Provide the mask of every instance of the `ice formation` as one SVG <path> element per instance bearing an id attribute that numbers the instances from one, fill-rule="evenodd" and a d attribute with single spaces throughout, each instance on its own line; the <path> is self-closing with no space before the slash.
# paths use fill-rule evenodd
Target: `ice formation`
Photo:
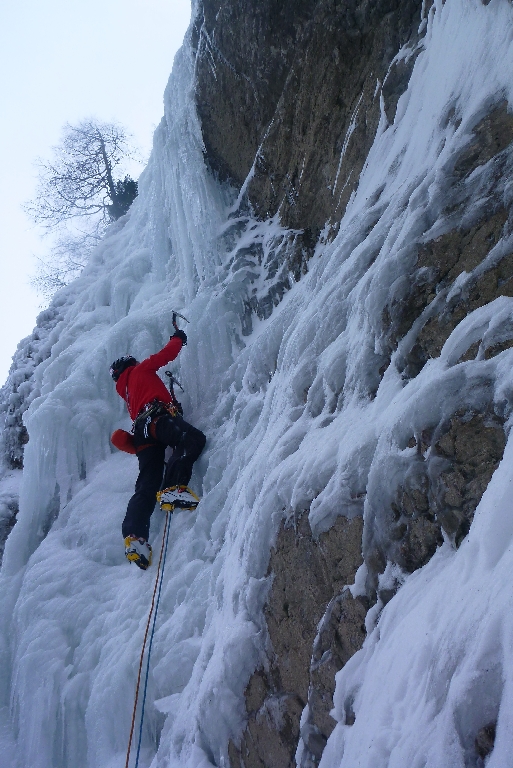
<path id="1" fill-rule="evenodd" d="M 381 318 L 385 305 L 406 270 L 409 243 L 421 233 L 442 234 L 448 226 L 446 178 L 456 153 L 467 143 L 473 127 L 492 102 L 512 101 L 513 9 L 506 0 L 437 0 L 425 18 L 423 45 L 392 125 L 383 117 L 360 181 L 333 243 L 319 243 L 306 275 L 288 290 L 269 316 L 246 323 L 249 297 L 268 290 L 264 269 L 288 235 L 276 220 L 257 222 L 206 171 L 192 94 L 194 61 L 188 38 L 178 55 L 165 96 L 165 116 L 156 133 L 153 154 L 140 182 L 140 194 L 127 217 L 114 224 L 80 278 L 56 296 L 59 316 L 48 333 L 48 354 L 35 368 L 33 397 L 25 417 L 30 439 L 26 449 L 18 521 L 7 541 L 0 580 L 1 758 L 4 768 L 122 768 L 125 762 L 137 663 L 153 584 L 152 573 L 129 568 L 123 556 L 119 526 L 136 476 L 136 460 L 112 451 L 108 435 L 129 423 L 107 373 L 110 360 L 129 352 L 141 359 L 166 343 L 173 308 L 190 318 L 189 343 L 173 367 L 185 388 L 184 413 L 209 436 L 207 446 L 191 482 L 203 497 L 196 514 L 176 513 L 154 646 L 141 765 L 153 768 L 203 768 L 229 765 L 227 746 L 244 728 L 244 688 L 263 654 L 265 633 L 262 610 L 270 584 L 266 574 L 270 547 L 282 518 L 309 507 L 313 531 L 326 531 L 339 511 L 351 514 L 351 497 L 367 490 L 366 515 L 373 514 L 369 494 L 386 493 L 395 461 L 410 450 L 405 443 L 425 416 L 477 402 L 487 387 L 508 416 L 513 394 L 512 351 L 469 362 L 457 362 L 472 343 L 487 336 L 499 339 L 503 323 L 513 320 L 513 299 L 504 297 L 470 314 L 452 333 L 439 356 L 407 383 L 391 364 L 380 382 L 373 379 L 371 361 L 381 353 Z M 470 740 L 482 720 L 498 718 L 496 743 L 487 768 L 506 768 L 513 752 L 511 576 L 513 565 L 511 500 L 512 450 L 511 443 L 479 506 L 469 535 L 457 552 L 447 541 L 426 566 L 409 576 L 383 612 L 368 615 L 368 639 L 338 676 L 334 703 L 337 725 L 322 757 L 321 768 L 463 767 L 469 765 Z M 154 512 L 151 539 L 158 549 L 163 523 L 162 514 Z M 246 248 L 255 241 L 263 244 L 264 262 L 260 265 Z M 345 705 L 351 699 L 356 722 L 345 726 Z M 469 203 L 468 219 L 481 203 L 478 193 Z M 511 200 L 511 185 L 505 181 L 503 195 Z"/>

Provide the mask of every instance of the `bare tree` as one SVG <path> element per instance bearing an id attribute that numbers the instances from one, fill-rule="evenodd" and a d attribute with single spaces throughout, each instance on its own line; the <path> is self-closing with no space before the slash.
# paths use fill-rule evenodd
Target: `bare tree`
<path id="1" fill-rule="evenodd" d="M 45 300 L 49 301 L 55 292 L 66 285 L 79 276 L 86 264 L 93 249 L 101 239 L 100 234 L 83 232 L 76 235 L 67 232 L 59 236 L 48 255 L 36 258 L 38 262 L 35 275 L 31 278 L 30 283 Z"/>
<path id="2" fill-rule="evenodd" d="M 36 162 L 39 172 L 38 185 L 35 198 L 25 205 L 25 210 L 33 221 L 56 238 L 48 256 L 41 258 L 32 283 L 46 299 L 78 275 L 87 261 L 91 250 L 98 241 L 108 224 L 125 214 L 137 195 L 137 183 L 126 172 L 126 161 L 135 157 L 129 135 L 119 124 L 103 123 L 95 119 L 87 119 L 74 126 L 65 124 L 61 143 L 53 149 L 53 158 L 49 161 L 40 159 Z"/>
<path id="3" fill-rule="evenodd" d="M 65 223 L 85 217 L 96 224 L 105 224 L 118 218 L 126 212 L 137 193 L 137 183 L 128 176 L 121 180 L 115 180 L 116 171 L 129 158 L 133 157 L 128 135 L 120 125 L 90 119 L 83 121 L 76 126 L 66 125 L 63 130 L 63 138 L 61 144 L 54 148 L 54 158 L 49 161 L 40 159 L 36 162 L 39 169 L 39 182 L 35 199 L 27 204 L 26 211 L 36 223 L 51 231 L 58 229 Z"/>

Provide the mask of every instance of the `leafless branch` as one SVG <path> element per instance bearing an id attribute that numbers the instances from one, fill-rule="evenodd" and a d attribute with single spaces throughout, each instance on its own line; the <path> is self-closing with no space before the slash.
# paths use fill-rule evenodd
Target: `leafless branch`
<path id="1" fill-rule="evenodd" d="M 89 118 L 74 126 L 67 124 L 64 128 L 61 144 L 53 148 L 53 160 L 38 160 L 36 164 L 39 172 L 38 186 L 35 198 L 25 205 L 25 210 L 34 222 L 47 230 L 54 231 L 66 222 L 86 217 L 100 220 L 106 224 L 113 218 L 112 209 L 118 204 L 114 171 L 135 154 L 130 145 L 130 138 L 120 124 L 104 123 Z"/>

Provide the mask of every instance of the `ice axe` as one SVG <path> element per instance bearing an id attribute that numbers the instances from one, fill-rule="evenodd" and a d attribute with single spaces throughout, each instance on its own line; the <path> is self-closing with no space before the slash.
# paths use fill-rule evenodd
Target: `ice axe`
<path id="1" fill-rule="evenodd" d="M 172 390 L 175 384 L 179 387 L 182 392 L 184 392 L 184 389 L 178 380 L 171 371 L 165 370 L 165 374 L 169 379 L 169 386 L 171 390 Z M 174 392 L 171 393 L 174 395 Z"/>
<path id="2" fill-rule="evenodd" d="M 173 311 L 172 318 L 172 323 L 175 330 L 176 331 L 180 330 L 178 326 L 176 318 L 178 317 L 182 319 L 188 323 L 190 322 L 184 315 L 175 311 Z"/>
<path id="3" fill-rule="evenodd" d="M 183 409 L 181 404 L 178 400 L 175 393 L 174 388 L 175 383 L 179 387 L 182 392 L 184 392 L 183 388 L 179 381 L 175 378 L 171 371 L 165 371 L 165 375 L 167 376 L 169 380 L 168 384 L 171 397 L 172 404 L 177 410 L 180 415 L 183 416 Z"/>

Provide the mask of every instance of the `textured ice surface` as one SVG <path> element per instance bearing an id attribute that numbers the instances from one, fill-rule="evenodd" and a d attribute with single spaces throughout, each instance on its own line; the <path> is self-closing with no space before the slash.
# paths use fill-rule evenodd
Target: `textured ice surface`
<path id="1" fill-rule="evenodd" d="M 135 459 L 111 451 L 109 433 L 129 423 L 107 373 L 110 361 L 129 352 L 140 359 L 161 347 L 170 335 L 172 308 L 190 317 L 189 343 L 172 366 L 186 389 L 185 415 L 209 437 L 190 484 L 203 497 L 196 513 L 175 514 L 153 654 L 141 766 L 189 768 L 227 765 L 227 739 L 237 738 L 244 724 L 243 690 L 262 653 L 265 637 L 262 610 L 269 584 L 266 574 L 269 548 L 282 517 L 307 508 L 314 531 L 328 528 L 338 514 L 352 515 L 355 495 L 383 492 L 386 462 L 403 451 L 403 441 L 430 412 L 439 415 L 473 403 L 484 387 L 510 408 L 513 353 L 509 350 L 492 359 L 458 364 L 459 350 L 513 315 L 513 299 L 473 312 L 449 338 L 440 356 L 406 385 L 392 364 L 381 382 L 375 378 L 376 359 L 381 353 L 381 313 L 409 262 L 411 241 L 443 230 L 448 168 L 475 124 L 494 102 L 511 98 L 513 8 L 506 0 L 446 0 L 430 10 L 423 52 L 417 58 L 409 88 L 400 100 L 393 126 L 384 118 L 335 242 L 318 247 L 307 276 L 293 286 L 269 318 L 254 320 L 248 336 L 246 305 L 255 287 L 262 296 L 266 286 L 261 263 L 240 249 L 285 236 L 276 221 L 262 225 L 228 215 L 234 200 L 207 175 L 191 92 L 194 61 L 187 43 L 177 56 L 165 99 L 165 116 L 156 133 L 153 155 L 140 183 L 140 194 L 127 217 L 114 224 L 81 277 L 56 297 L 65 311 L 49 355 L 35 370 L 35 397 L 26 416 L 29 433 L 18 521 L 7 543 L 0 585 L 0 743 L 22 768 L 119 768 L 124 766 L 137 666 L 155 572 L 132 569 L 123 558 L 120 525 L 136 475 Z M 513 751 L 510 592 L 512 521 L 510 508 L 511 445 L 479 508 L 470 535 L 457 553 L 445 544 L 426 567 L 411 576 L 383 612 L 364 647 L 338 676 L 336 698 L 337 725 L 323 758 L 322 767 L 464 766 L 479 702 L 482 717 L 499 716 L 496 747 L 488 765 L 506 767 Z M 355 726 L 343 726 L 344 701 L 354 697 Z M 163 521 L 157 511 L 152 522 L 151 542 L 158 550 Z"/>

